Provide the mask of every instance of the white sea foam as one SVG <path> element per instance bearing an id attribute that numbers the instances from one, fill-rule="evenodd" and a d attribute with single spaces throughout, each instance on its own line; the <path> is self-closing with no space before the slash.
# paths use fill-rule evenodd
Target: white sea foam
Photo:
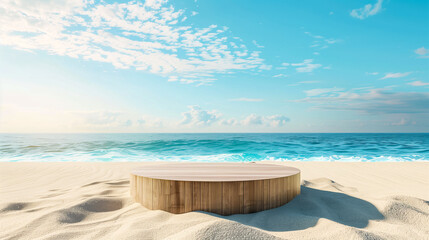
<path id="1" fill-rule="evenodd" d="M 92 134 L 62 135 L 0 135 L 0 162 L 11 162 L 24 161 L 28 162 L 37 161 L 55 162 L 60 161 L 108 162 L 167 161 L 235 162 L 244 162 L 268 160 L 273 161 L 309 161 L 350 162 L 388 162 L 429 161 L 429 134 L 149 134 L 108 134 L 96 135 Z"/>

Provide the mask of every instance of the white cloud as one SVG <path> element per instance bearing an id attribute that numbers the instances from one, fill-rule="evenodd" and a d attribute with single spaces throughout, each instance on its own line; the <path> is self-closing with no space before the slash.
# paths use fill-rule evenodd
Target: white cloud
<path id="1" fill-rule="evenodd" d="M 234 126 L 238 125 L 238 121 L 235 119 L 224 119 L 220 121 L 221 126 L 222 125 L 229 126 Z"/>
<path id="2" fill-rule="evenodd" d="M 250 114 L 252 115 L 247 116 L 241 123 L 246 126 L 247 125 L 262 125 L 263 123 L 263 118 L 261 116 L 254 114 Z"/>
<path id="3" fill-rule="evenodd" d="M 43 50 L 50 54 L 108 63 L 119 69 L 135 68 L 136 70 L 149 72 L 163 76 L 173 76 L 183 83 L 207 83 L 215 80 L 214 74 L 221 73 L 227 73 L 238 70 L 264 69 L 264 60 L 259 57 L 259 52 L 250 50 L 236 39 L 227 37 L 227 28 L 214 25 L 203 28 L 196 28 L 183 23 L 186 14 L 185 10 L 176 10 L 164 0 L 151 0 L 144 3 L 133 1 L 122 3 L 106 3 L 102 1 L 69 0 L 47 1 L 36 0 L 32 1 L 19 0 L 15 1 L 1 1 L 0 6 L 0 45 L 5 45 L 28 51 Z M 232 41 L 238 46 L 237 50 L 231 46 Z M 247 52 L 245 56 L 238 53 Z"/>
<path id="4" fill-rule="evenodd" d="M 377 75 L 380 73 L 376 72 L 366 72 L 367 75 Z"/>
<path id="5" fill-rule="evenodd" d="M 259 68 L 259 69 L 264 70 L 271 70 L 272 69 L 272 65 L 270 65 L 262 64 Z"/>
<path id="6" fill-rule="evenodd" d="M 316 69 L 322 67 L 322 65 L 313 63 L 313 59 L 306 59 L 302 61 L 304 62 L 298 63 L 289 63 L 285 62 L 281 64 L 282 66 L 283 67 L 278 67 L 275 69 L 286 69 L 286 67 L 290 66 L 295 68 L 296 71 L 301 73 L 306 72 L 311 72 Z M 283 74 L 277 74 L 272 77 L 287 77 L 287 75 Z M 329 68 L 324 67 L 327 69 Z"/>
<path id="7" fill-rule="evenodd" d="M 163 4 L 167 2 L 167 0 L 145 0 L 145 1 L 144 5 L 151 8 L 155 9 L 159 9 Z"/>
<path id="8" fill-rule="evenodd" d="M 423 58 L 429 58 L 429 50 L 423 47 L 416 49 L 414 52 L 419 55 L 421 55 L 418 57 Z"/>
<path id="9" fill-rule="evenodd" d="M 305 34 L 313 38 L 319 39 L 323 39 L 324 37 L 320 35 L 313 35 L 312 33 L 308 32 L 304 32 Z"/>
<path id="10" fill-rule="evenodd" d="M 380 78 L 381 79 L 397 78 L 399 78 L 407 76 L 411 74 L 413 72 L 407 72 L 403 73 L 386 73 L 384 77 Z"/>
<path id="11" fill-rule="evenodd" d="M 85 112 L 69 112 L 72 114 L 73 126 L 80 126 L 86 128 L 95 128 L 124 127 L 128 127 L 132 125 L 132 121 L 130 119 L 126 119 L 121 112 L 103 111 L 87 111 Z"/>
<path id="12" fill-rule="evenodd" d="M 204 110 L 198 106 L 189 106 L 190 111 L 182 113 L 183 119 L 178 126 L 183 125 L 190 127 L 208 127 L 212 126 L 214 127 L 229 126 L 233 126 L 239 128 L 247 127 L 251 126 L 256 127 L 262 127 L 275 128 L 284 126 L 284 125 L 291 120 L 286 116 L 280 115 L 263 116 L 255 114 L 251 114 L 246 117 L 240 121 L 234 118 L 226 119 L 222 119 L 220 113 L 215 110 L 209 111 Z"/>
<path id="13" fill-rule="evenodd" d="M 409 119 L 401 118 L 401 120 L 397 122 L 392 122 L 391 125 L 394 126 L 399 126 L 414 125 L 416 124 L 416 121 L 412 121 Z"/>
<path id="14" fill-rule="evenodd" d="M 100 125 L 109 124 L 117 121 L 117 119 L 120 114 L 119 112 L 111 112 L 106 111 L 102 112 L 76 112 L 75 114 L 82 118 L 83 121 L 88 124 L 93 125 Z"/>
<path id="15" fill-rule="evenodd" d="M 319 83 L 319 81 L 301 81 L 297 83 L 301 84 L 306 84 Z"/>
<path id="16" fill-rule="evenodd" d="M 257 40 L 253 40 L 252 43 L 258 48 L 264 48 L 264 46 L 260 45 L 255 41 Z"/>
<path id="17" fill-rule="evenodd" d="M 2 124 L 0 125 L 4 132 L 12 132 L 18 129 L 22 132 L 23 127 L 30 132 L 138 132 L 201 132 L 250 131 L 269 130 L 285 126 L 289 120 L 286 116 L 280 115 L 271 115 L 265 116 L 252 114 L 243 118 L 222 118 L 222 114 L 214 110 L 207 111 L 198 106 L 189 106 L 189 110 L 182 114 L 182 120 L 178 119 L 180 115 L 170 118 L 164 118 L 160 116 L 135 114 L 134 113 L 109 110 L 78 111 L 61 111 L 57 112 L 44 109 L 44 114 L 33 114 L 39 111 L 33 107 L 23 108 L 18 108 L 12 105 L 5 105 L 2 112 L 7 114 L 8 118 L 0 119 Z M 30 123 L 21 119 L 31 119 Z"/>
<path id="18" fill-rule="evenodd" d="M 415 52 L 416 54 L 421 55 L 425 55 L 429 53 L 429 50 L 424 48 L 425 47 L 422 47 L 415 50 Z"/>
<path id="19" fill-rule="evenodd" d="M 160 118 L 147 115 L 143 116 L 136 121 L 138 124 L 138 125 L 142 127 L 151 129 L 156 128 L 160 128 L 164 127 L 164 121 L 161 119 Z"/>
<path id="20" fill-rule="evenodd" d="M 305 60 L 301 63 L 293 63 L 289 65 L 296 67 L 297 66 L 303 66 L 307 64 L 312 62 L 314 60 L 312 59 L 307 59 Z"/>
<path id="21" fill-rule="evenodd" d="M 257 125 L 261 126 L 274 127 L 281 127 L 285 125 L 286 123 L 290 121 L 290 119 L 282 115 L 262 116 L 254 114 L 251 114 L 241 121 L 241 124 L 245 126 Z"/>
<path id="22" fill-rule="evenodd" d="M 387 91 L 387 89 L 354 89 L 356 90 L 344 91 L 332 91 L 327 95 L 320 94 L 310 95 L 306 98 L 298 100 L 296 101 L 299 102 L 314 103 L 316 108 L 328 110 L 344 110 L 355 111 L 368 114 L 395 114 L 402 113 L 407 114 L 416 113 L 429 113 L 428 105 L 429 107 L 429 93 L 421 92 L 395 92 Z"/>
<path id="23" fill-rule="evenodd" d="M 330 88 L 314 89 L 303 91 L 305 92 L 307 96 L 316 96 L 325 94 L 330 93 L 338 92 L 343 90 L 344 89 L 334 87 L 336 88 Z"/>
<path id="24" fill-rule="evenodd" d="M 196 106 L 188 106 L 189 110 L 190 111 L 182 113 L 183 119 L 181 122 L 182 125 L 197 126 L 209 126 L 215 122 L 219 121 L 220 117 L 220 115 L 216 110 L 208 111 L 204 110 L 200 107 L 195 105 Z"/>
<path id="25" fill-rule="evenodd" d="M 313 63 L 313 59 L 307 59 L 300 63 L 295 63 L 289 64 L 294 67 L 297 72 L 311 72 L 316 69 L 321 67 L 323 65 L 319 64 L 315 64 Z"/>
<path id="26" fill-rule="evenodd" d="M 374 5 L 370 4 L 368 4 L 361 8 L 352 10 L 350 14 L 353 17 L 360 19 L 364 19 L 370 16 L 376 15 L 376 14 L 380 12 L 382 8 L 382 4 L 383 0 L 377 0 L 377 1 Z"/>
<path id="27" fill-rule="evenodd" d="M 415 86 L 428 86 L 429 84 L 429 83 L 420 81 L 413 81 L 415 82 L 411 82 L 407 83 L 408 85 Z"/>
<path id="28" fill-rule="evenodd" d="M 397 122 L 391 122 L 390 125 L 395 126 L 403 126 L 408 124 L 408 121 L 403 118 L 399 121 Z"/>
<path id="29" fill-rule="evenodd" d="M 85 131 L 129 131 L 143 131 L 148 132 L 159 131 L 163 132 L 174 131 L 182 132 L 191 129 L 223 129 L 223 127 L 233 127 L 236 129 L 245 129 L 250 126 L 261 128 L 275 128 L 284 126 L 291 119 L 282 115 L 272 115 L 264 116 L 252 114 L 240 120 L 233 118 L 222 118 L 222 114 L 215 110 L 208 111 L 201 108 L 200 106 L 188 106 L 189 111 L 182 113 L 182 120 L 178 121 L 173 119 L 165 119 L 151 115 L 143 115 L 139 117 L 125 113 L 112 111 L 102 111 L 68 112 L 68 117 L 71 127 Z"/>
<path id="30" fill-rule="evenodd" d="M 221 118 L 222 114 L 221 114 L 215 110 L 209 111 L 204 110 L 198 106 L 188 106 L 189 110 L 188 112 L 182 113 L 183 118 L 179 125 L 184 125 L 190 127 L 230 126 L 238 127 L 239 128 L 253 126 L 274 128 L 283 126 L 291 120 L 288 117 L 281 115 L 261 116 L 256 114 L 251 114 L 246 117 L 240 121 L 234 118 L 226 119 Z"/>
<path id="31" fill-rule="evenodd" d="M 273 77 L 278 78 L 285 78 L 289 76 L 285 74 L 276 74 L 278 75 L 274 75 Z"/>
<path id="32" fill-rule="evenodd" d="M 341 42 L 341 40 L 339 39 L 327 38 L 323 36 L 319 35 L 313 35 L 312 33 L 308 32 L 303 32 L 307 35 L 314 39 L 310 46 L 312 48 L 317 48 L 320 50 L 328 48 L 330 45 L 335 44 Z M 315 52 L 312 54 L 319 55 L 319 52 Z"/>
<path id="33" fill-rule="evenodd" d="M 174 82 L 179 80 L 178 76 L 171 76 L 167 79 L 169 80 L 167 81 Z"/>
<path id="34" fill-rule="evenodd" d="M 284 126 L 286 123 L 290 121 L 290 119 L 282 115 L 275 115 L 271 116 L 267 116 L 265 121 L 269 123 L 268 124 L 269 126 L 278 127 Z"/>
<path id="35" fill-rule="evenodd" d="M 231 101 L 235 101 L 250 102 L 259 102 L 264 101 L 263 99 L 251 98 L 239 98 L 237 99 L 231 99 Z"/>

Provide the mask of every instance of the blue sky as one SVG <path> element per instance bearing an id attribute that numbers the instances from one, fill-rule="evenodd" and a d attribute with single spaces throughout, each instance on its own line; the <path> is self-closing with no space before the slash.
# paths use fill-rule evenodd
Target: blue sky
<path id="1" fill-rule="evenodd" d="M 73 0 L 51 1 L 6 0 L 0 3 L 0 132 L 429 132 L 429 1 L 270 1 L 164 1 L 79 1 Z"/>

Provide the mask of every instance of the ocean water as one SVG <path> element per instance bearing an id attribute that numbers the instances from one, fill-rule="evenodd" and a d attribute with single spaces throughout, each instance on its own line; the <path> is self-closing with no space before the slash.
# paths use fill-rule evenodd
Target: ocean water
<path id="1" fill-rule="evenodd" d="M 429 161 L 429 134 L 294 134 L 289 134 L 0 134 L 0 162 L 36 161 L 101 161 L 105 162 L 114 161 L 193 161 L 216 162 L 243 162 L 267 160 L 284 161 L 347 161 L 370 162 L 399 161 Z"/>

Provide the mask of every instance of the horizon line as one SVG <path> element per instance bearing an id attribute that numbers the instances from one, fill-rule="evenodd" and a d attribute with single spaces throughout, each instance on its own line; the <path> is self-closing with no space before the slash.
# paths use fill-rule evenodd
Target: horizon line
<path id="1" fill-rule="evenodd" d="M 429 134 L 429 132 L 0 132 L 0 134 Z"/>

